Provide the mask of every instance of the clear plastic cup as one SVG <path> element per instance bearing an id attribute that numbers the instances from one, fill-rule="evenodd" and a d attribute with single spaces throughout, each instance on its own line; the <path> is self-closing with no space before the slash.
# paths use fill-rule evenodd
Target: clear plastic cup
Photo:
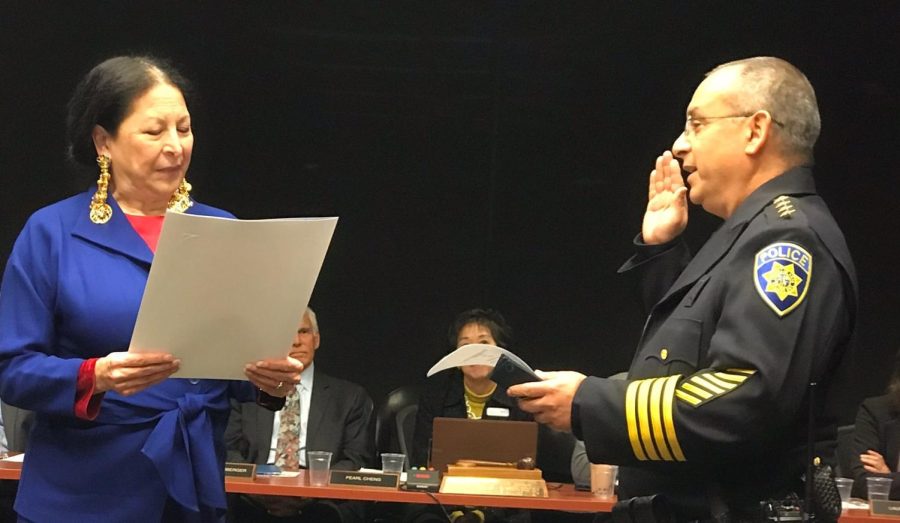
<path id="1" fill-rule="evenodd" d="M 889 495 L 893 479 L 885 477 L 867 477 L 867 482 L 868 498 L 870 501 L 875 500 L 885 500 L 889 499 Z"/>
<path id="2" fill-rule="evenodd" d="M 853 479 L 845 478 L 835 478 L 835 482 L 841 499 L 842 503 L 846 503 L 850 500 L 853 483 Z"/>
<path id="3" fill-rule="evenodd" d="M 381 453 L 382 465 L 382 471 L 386 473 L 393 473 L 400 474 L 403 472 L 406 456 L 402 453 Z"/>
<path id="4" fill-rule="evenodd" d="M 309 480 L 309 485 L 314 486 L 325 486 L 329 484 L 330 466 L 332 453 L 327 451 L 307 451 L 307 476 Z"/>
<path id="5" fill-rule="evenodd" d="M 591 472 L 591 490 L 594 496 L 600 499 L 612 499 L 615 494 L 615 488 L 617 472 L 617 465 L 595 464 L 591 464 L 590 470 Z"/>

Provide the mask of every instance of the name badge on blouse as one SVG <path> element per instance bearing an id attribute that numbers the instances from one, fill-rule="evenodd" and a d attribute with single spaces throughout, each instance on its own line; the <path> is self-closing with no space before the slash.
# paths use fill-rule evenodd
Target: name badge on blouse
<path id="1" fill-rule="evenodd" d="M 490 417 L 498 417 L 507 418 L 511 415 L 509 409 L 500 407 L 488 407 L 485 412 L 485 416 Z"/>

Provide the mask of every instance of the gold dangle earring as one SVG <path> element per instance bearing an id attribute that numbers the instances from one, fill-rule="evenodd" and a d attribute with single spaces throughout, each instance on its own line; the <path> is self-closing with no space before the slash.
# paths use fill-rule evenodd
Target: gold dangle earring
<path id="1" fill-rule="evenodd" d="M 189 192 L 192 188 L 191 184 L 189 183 L 183 178 L 177 189 L 170 199 L 168 205 L 168 209 L 174 212 L 183 213 L 193 205 L 193 202 L 190 198 Z"/>
<path id="2" fill-rule="evenodd" d="M 108 186 L 110 175 L 109 171 L 110 159 L 107 155 L 101 155 L 97 157 L 100 173 L 97 183 L 98 188 L 91 201 L 90 206 L 90 220 L 96 224 L 104 224 L 108 222 L 112 214 L 112 210 L 110 206 L 107 202 L 108 190 Z"/>

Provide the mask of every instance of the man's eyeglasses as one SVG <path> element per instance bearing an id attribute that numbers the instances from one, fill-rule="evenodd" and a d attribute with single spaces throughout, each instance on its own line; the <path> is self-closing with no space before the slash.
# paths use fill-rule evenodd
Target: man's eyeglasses
<path id="1" fill-rule="evenodd" d="M 716 116 L 688 116 L 685 122 L 684 133 L 686 137 L 697 133 L 700 128 L 712 121 L 727 119 L 742 118 L 747 118 L 757 113 L 755 112 L 730 115 Z M 785 127 L 782 123 L 771 117 L 772 122 L 780 127 Z"/>

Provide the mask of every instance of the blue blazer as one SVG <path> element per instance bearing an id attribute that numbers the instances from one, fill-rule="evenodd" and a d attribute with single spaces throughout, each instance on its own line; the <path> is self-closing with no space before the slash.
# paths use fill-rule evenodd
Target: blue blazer
<path id="1" fill-rule="evenodd" d="M 42 208 L 30 217 L 14 246 L 0 286 L 0 397 L 7 403 L 36 413 L 15 507 L 20 516 L 36 521 L 159 521 L 170 498 L 184 511 L 184 520 L 219 521 L 226 507 L 223 472 L 225 451 L 223 437 L 232 397 L 253 402 L 256 389 L 247 381 L 171 379 L 129 397 L 106 391 L 97 419 L 89 421 L 74 417 L 76 379 L 83 360 L 127 350 L 153 257 L 151 250 L 133 228 L 113 198 L 108 199 L 114 213 L 109 222 L 100 226 L 89 221 L 88 211 L 92 190 Z M 231 218 L 227 212 L 197 203 L 189 213 Z"/>

